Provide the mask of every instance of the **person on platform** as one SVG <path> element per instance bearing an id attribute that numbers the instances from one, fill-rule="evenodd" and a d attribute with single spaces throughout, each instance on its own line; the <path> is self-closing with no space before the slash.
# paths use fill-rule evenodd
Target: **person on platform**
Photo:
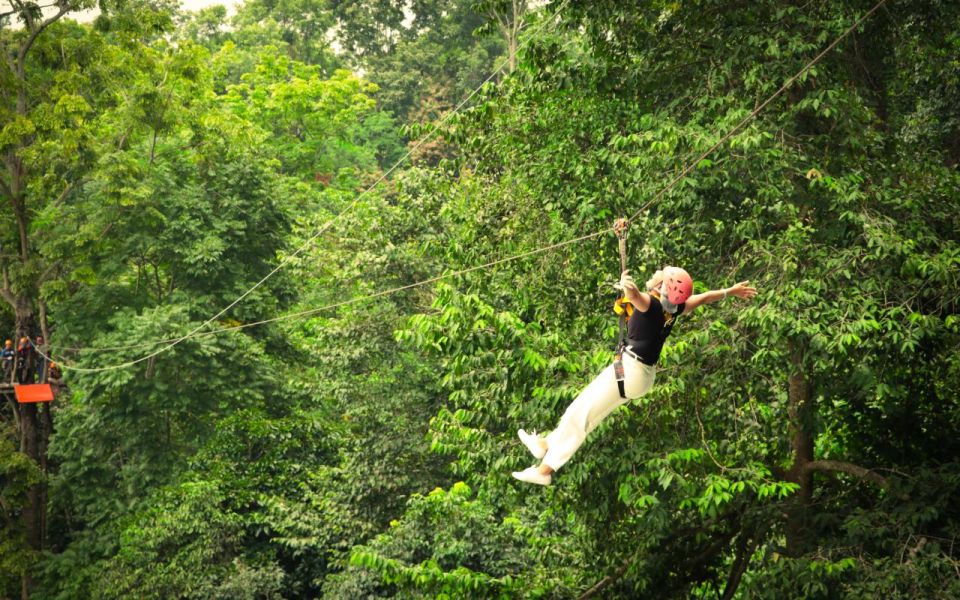
<path id="1" fill-rule="evenodd" d="M 32 383 L 33 368 L 33 346 L 28 336 L 22 336 L 17 349 L 17 381 L 21 384 L 27 384 Z"/>
<path id="2" fill-rule="evenodd" d="M 34 363 L 35 381 L 39 383 L 46 383 L 47 377 L 47 361 L 46 356 L 49 356 L 49 348 L 45 343 L 42 335 L 38 335 L 35 341 L 32 342 Z"/>
<path id="3" fill-rule="evenodd" d="M 12 340 L 7 339 L 3 348 L 0 352 L 0 362 L 2 362 L 3 376 L 3 382 L 8 384 L 13 383 L 13 373 L 16 354 L 14 349 Z"/>

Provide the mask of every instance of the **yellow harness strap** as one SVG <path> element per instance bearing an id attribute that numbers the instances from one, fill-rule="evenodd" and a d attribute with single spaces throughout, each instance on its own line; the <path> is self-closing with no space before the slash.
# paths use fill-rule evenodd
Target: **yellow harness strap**
<path id="1" fill-rule="evenodd" d="M 624 297 L 619 297 L 615 302 L 613 309 L 616 315 L 621 315 L 626 314 L 628 320 L 632 315 L 634 311 L 634 306 Z"/>
<path id="2" fill-rule="evenodd" d="M 624 297 L 620 297 L 615 302 L 613 309 L 616 315 L 621 315 L 626 314 L 628 320 L 632 315 L 635 309 L 635 307 Z M 674 317 L 674 315 L 663 310 L 665 320 L 665 324 L 669 323 Z M 654 297 L 660 300 L 660 294 L 654 291 L 650 291 L 649 294 Z"/>

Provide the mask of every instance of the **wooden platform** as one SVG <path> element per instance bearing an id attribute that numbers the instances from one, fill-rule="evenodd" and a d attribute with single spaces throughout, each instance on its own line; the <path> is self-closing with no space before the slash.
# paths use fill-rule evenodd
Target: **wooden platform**
<path id="1" fill-rule="evenodd" d="M 0 385 L 0 394 L 7 395 L 15 393 L 15 388 L 19 387 L 22 385 L 37 385 L 35 384 L 13 384 L 6 382 L 2 382 Z M 49 379 L 46 383 L 50 385 L 53 389 L 55 397 L 61 390 L 66 388 L 61 379 Z"/>

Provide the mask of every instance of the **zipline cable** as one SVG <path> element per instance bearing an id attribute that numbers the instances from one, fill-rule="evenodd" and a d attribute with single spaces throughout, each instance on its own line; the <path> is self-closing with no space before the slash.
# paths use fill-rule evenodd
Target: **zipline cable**
<path id="1" fill-rule="evenodd" d="M 499 265 L 588 240 L 614 231 L 614 227 L 608 227 L 596 232 L 531 250 L 464 269 L 450 272 L 410 284 L 396 287 L 307 310 L 288 314 L 261 321 L 224 328 L 198 335 L 210 335 L 285 320 L 307 316 L 433 283 L 442 280 Z M 804 73 L 817 63 L 887 1 L 880 0 L 877 4 L 858 19 L 820 53 L 805 65 L 773 94 L 736 125 L 716 143 L 690 163 L 673 179 L 627 220 L 631 221 L 670 191 L 673 187 L 705 158 L 715 151 L 749 121 L 755 117 Z M 138 359 L 104 367 L 89 368 L 70 366 L 65 366 L 65 370 L 90 373 L 100 372 L 125 368 L 153 357 L 169 349 L 171 345 Z M 52 360 L 49 356 L 37 352 L 46 359 Z M 183 341 L 187 335 L 175 342 Z"/>

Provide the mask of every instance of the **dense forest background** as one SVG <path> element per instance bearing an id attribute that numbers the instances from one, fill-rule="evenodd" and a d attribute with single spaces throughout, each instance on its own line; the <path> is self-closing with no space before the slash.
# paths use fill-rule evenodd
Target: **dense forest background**
<path id="1" fill-rule="evenodd" d="M 373 294 L 603 230 L 647 204 L 688 162 L 712 145 L 875 4 L 875 0 L 645 0 L 246 0 L 232 16 L 221 6 L 186 14 L 172 0 L 12 0 L 2 15 L 0 80 L 0 264 L 5 336 L 46 334 L 69 388 L 50 406 L 4 402 L 0 417 L 0 598 L 845 598 L 960 598 L 960 3 L 944 0 L 890 0 L 721 148 L 631 222 L 628 258 L 638 282 L 665 263 L 688 267 L 700 292 L 749 279 L 761 292 L 753 302 L 726 300 L 677 323 L 652 392 L 607 419 L 547 489 L 515 482 L 509 472 L 533 463 L 514 435 L 519 426 L 548 431 L 581 387 L 609 362 L 618 324 L 610 309 L 619 268 L 616 239 L 610 234 L 388 295 Z M 144 357 L 204 323 L 282 263 L 283 267 L 203 332 L 125 369 L 95 370 Z M 360 301 L 254 327 L 246 325 L 355 298 Z M 102 12 L 92 23 L 76 23 L 71 15 L 98 4 Z"/>

